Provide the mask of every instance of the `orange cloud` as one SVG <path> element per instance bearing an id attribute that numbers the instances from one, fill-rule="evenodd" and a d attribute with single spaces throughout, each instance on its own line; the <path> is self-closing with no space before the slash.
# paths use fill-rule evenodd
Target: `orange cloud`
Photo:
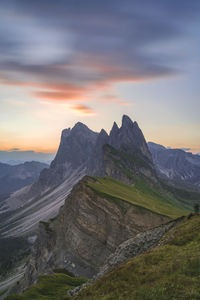
<path id="1" fill-rule="evenodd" d="M 73 111 L 83 114 L 90 115 L 94 115 L 95 113 L 90 107 L 80 104 L 76 104 L 78 105 L 74 105 L 72 108 Z"/>
<path id="2" fill-rule="evenodd" d="M 33 92 L 32 93 L 35 97 L 41 99 L 45 99 L 55 101 L 65 101 L 76 100 L 80 100 L 84 97 L 85 100 L 86 95 L 85 95 L 88 90 L 87 88 L 80 86 L 72 84 L 66 83 L 46 83 L 28 82 L 24 82 L 16 81 L 10 80 L 12 81 L 4 81 L 3 84 L 26 87 L 44 89 L 39 91 Z"/>
<path id="3" fill-rule="evenodd" d="M 42 99 L 44 99 L 56 101 L 66 101 L 75 100 L 79 100 L 83 97 L 82 93 L 77 92 L 73 91 L 39 91 L 41 92 L 36 92 L 32 94 L 37 98 Z"/>
<path id="4" fill-rule="evenodd" d="M 101 98 L 101 102 L 102 101 L 105 103 L 109 103 L 113 102 L 123 106 L 128 106 L 132 105 L 132 103 L 124 101 L 125 100 L 122 100 L 118 97 L 114 95 L 108 94 L 109 95 L 105 95 Z"/>
<path id="5" fill-rule="evenodd" d="M 9 80 L 11 81 L 3 81 L 2 83 L 7 85 L 22 86 L 28 87 L 39 88 L 50 90 L 72 90 L 78 92 L 86 91 L 87 89 L 84 87 L 72 84 L 66 83 L 56 83 L 58 82 L 52 83 L 45 83 L 33 82 L 29 82 L 23 81 L 25 82 L 17 81 Z"/>

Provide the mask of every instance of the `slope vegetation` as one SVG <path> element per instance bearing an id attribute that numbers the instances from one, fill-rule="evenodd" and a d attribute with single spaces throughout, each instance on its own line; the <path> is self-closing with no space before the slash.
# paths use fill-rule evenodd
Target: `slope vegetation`
<path id="1" fill-rule="evenodd" d="M 167 233 L 162 240 L 159 246 L 147 252 L 120 265 L 100 279 L 87 287 L 78 294 L 69 299 L 66 292 L 76 286 L 85 282 L 84 278 L 73 278 L 64 274 L 54 274 L 41 276 L 38 283 L 27 289 L 23 295 L 11 295 L 6 298 L 8 300 L 27 300 L 31 299 L 40 300 L 54 299 L 63 300 L 71 299 L 75 300 L 116 300 L 125 299 L 129 300 L 133 299 L 138 300 L 186 300 L 191 299 L 195 300 L 200 299 L 199 281 L 200 279 L 200 216 L 196 216 L 189 220 L 185 220 Z"/>
<path id="2" fill-rule="evenodd" d="M 72 299 L 91 300 L 95 299 L 108 300 L 124 299 L 147 300 L 186 300 L 191 299 L 195 300 L 200 299 L 199 281 L 200 279 L 200 216 L 196 216 L 189 220 L 186 220 L 170 231 L 165 236 L 160 247 L 158 247 L 124 263 L 113 270 L 95 283 L 84 290 L 78 295 Z"/>
<path id="3" fill-rule="evenodd" d="M 168 216 L 172 218 L 175 218 L 182 215 L 186 213 L 187 210 L 183 207 L 181 207 L 180 203 L 176 201 L 176 199 L 166 193 L 163 193 L 147 184 L 141 180 L 137 180 L 134 186 L 130 186 L 115 179 L 110 177 L 102 178 L 93 177 L 94 181 L 88 181 L 88 185 L 93 191 L 111 201 L 113 201 L 118 205 L 120 205 L 121 200 L 128 202 L 131 204 L 139 206 L 150 210 L 159 214 Z"/>
<path id="4" fill-rule="evenodd" d="M 79 285 L 84 283 L 86 281 L 84 278 L 78 277 L 75 278 L 63 273 L 56 273 L 58 274 L 43 275 L 39 277 L 38 283 L 27 289 L 23 295 L 11 295 L 6 298 L 8 300 L 61 300 L 66 299 L 67 291 Z"/>

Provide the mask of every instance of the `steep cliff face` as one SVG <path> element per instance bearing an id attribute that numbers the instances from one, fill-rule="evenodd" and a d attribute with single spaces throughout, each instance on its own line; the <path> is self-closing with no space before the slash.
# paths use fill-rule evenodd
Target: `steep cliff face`
<path id="1" fill-rule="evenodd" d="M 82 285 L 77 287 L 74 289 L 68 292 L 69 296 L 75 295 L 99 279 L 112 270 L 117 266 L 125 262 L 129 259 L 132 259 L 137 256 L 142 254 L 151 249 L 157 246 L 160 242 L 163 236 L 171 229 L 184 220 L 184 216 L 179 218 L 171 221 L 154 228 L 138 234 L 135 236 L 127 240 L 122 243 L 116 248 L 115 252 L 110 255 L 106 260 L 104 264 L 100 269 L 99 273 L 93 277 L 93 278 Z"/>
<path id="2" fill-rule="evenodd" d="M 91 277 L 98 272 L 100 267 L 104 264 L 106 258 L 115 251 L 116 247 L 124 241 L 134 236 L 140 232 L 159 225 L 169 220 L 169 218 L 152 212 L 144 208 L 132 205 L 127 202 L 121 200 L 120 206 L 111 200 L 110 201 L 94 192 L 88 185 L 88 180 L 94 180 L 88 177 L 84 177 L 73 189 L 71 193 L 66 200 L 64 205 L 60 210 L 59 215 L 52 221 L 48 223 L 40 223 L 40 230 L 26 274 L 26 285 L 30 285 L 36 281 L 39 274 L 51 272 L 54 268 L 65 268 L 76 275 Z"/>
<path id="3" fill-rule="evenodd" d="M 55 158 L 52 162 L 49 169 L 44 170 L 41 174 L 39 180 L 32 187 L 30 192 L 38 193 L 38 190 L 42 192 L 46 189 L 49 189 L 61 183 L 70 176 L 73 171 L 79 169 L 83 169 L 87 167 L 88 161 L 91 157 L 98 133 L 92 131 L 85 125 L 79 122 L 71 129 L 69 128 L 62 131 L 61 139 L 60 144 Z"/>

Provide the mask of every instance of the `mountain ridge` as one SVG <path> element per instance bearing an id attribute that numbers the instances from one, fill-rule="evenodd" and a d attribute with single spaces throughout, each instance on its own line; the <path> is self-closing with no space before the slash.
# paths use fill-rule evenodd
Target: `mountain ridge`
<path id="1" fill-rule="evenodd" d="M 200 192 L 200 156 L 190 153 L 184 151 L 180 149 L 168 149 L 161 145 L 155 143 L 149 142 L 148 145 L 149 149 L 151 152 L 152 156 L 158 175 L 162 178 L 168 181 L 172 184 L 178 186 L 190 189 L 195 189 Z"/>

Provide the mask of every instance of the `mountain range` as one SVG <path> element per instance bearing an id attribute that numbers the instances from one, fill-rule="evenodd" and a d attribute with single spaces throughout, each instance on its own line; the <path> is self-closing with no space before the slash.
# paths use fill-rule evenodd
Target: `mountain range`
<path id="1" fill-rule="evenodd" d="M 157 182 L 157 176 L 155 172 L 151 155 L 143 135 L 136 122 L 134 122 L 127 116 L 123 116 L 122 121 L 122 125 L 120 128 L 114 123 L 109 135 L 103 130 L 99 133 L 94 132 L 85 125 L 79 122 L 71 130 L 70 128 L 62 130 L 60 145 L 57 153 L 49 168 L 45 168 L 40 174 L 39 178 L 35 183 L 20 190 L 9 197 L 1 208 L 0 213 L 3 214 L 12 212 L 11 217 L 7 217 L 2 222 L 0 233 L 7 235 L 21 235 L 34 229 L 40 220 L 47 220 L 55 216 L 73 186 L 86 174 L 96 176 L 110 176 L 128 183 L 132 182 L 132 175 L 139 177 L 141 174 L 148 180 Z M 127 172 L 122 171 L 127 166 Z M 129 177 L 128 171 L 132 173 Z"/>
<path id="2" fill-rule="evenodd" d="M 0 201 L 9 197 L 9 195 L 15 191 L 20 189 L 25 186 L 31 184 L 37 180 L 42 170 L 43 169 L 48 167 L 48 165 L 43 163 L 33 161 L 31 162 L 25 162 L 25 163 L 13 166 L 8 164 L 0 163 Z"/>
<path id="3" fill-rule="evenodd" d="M 27 237 L 34 242 L 31 255 L 24 271 L 24 275 L 20 283 L 15 289 L 15 292 L 20 292 L 37 281 L 43 273 L 51 273 L 58 269 L 63 270 L 69 274 L 91 278 L 101 272 L 105 261 L 120 249 L 128 249 L 122 244 L 131 239 L 135 238 L 141 233 L 146 232 L 141 240 L 143 252 L 159 243 L 163 235 L 179 222 L 179 217 L 186 214 L 199 199 L 199 193 L 191 190 L 184 190 L 179 187 L 170 185 L 160 174 L 158 162 L 155 167 L 156 156 L 152 149 L 152 144 L 147 145 L 145 138 L 137 123 L 132 121 L 128 116 L 123 116 L 121 128 L 115 122 L 109 134 L 102 129 L 100 133 L 94 132 L 85 125 L 79 122 L 72 128 L 62 130 L 60 145 L 56 155 L 49 168 L 43 169 L 37 181 L 16 192 L 8 198 L 1 208 L 1 224 L 0 233 L 3 238 L 20 237 Z M 159 229 L 154 231 L 154 227 Z"/>
<path id="4" fill-rule="evenodd" d="M 180 149 L 168 149 L 161 145 L 150 142 L 147 144 L 152 155 L 153 161 L 157 171 L 158 175 L 162 178 L 166 180 L 171 184 L 185 188 L 200 190 L 200 155 L 195 155 L 191 153 L 186 152 Z"/>

